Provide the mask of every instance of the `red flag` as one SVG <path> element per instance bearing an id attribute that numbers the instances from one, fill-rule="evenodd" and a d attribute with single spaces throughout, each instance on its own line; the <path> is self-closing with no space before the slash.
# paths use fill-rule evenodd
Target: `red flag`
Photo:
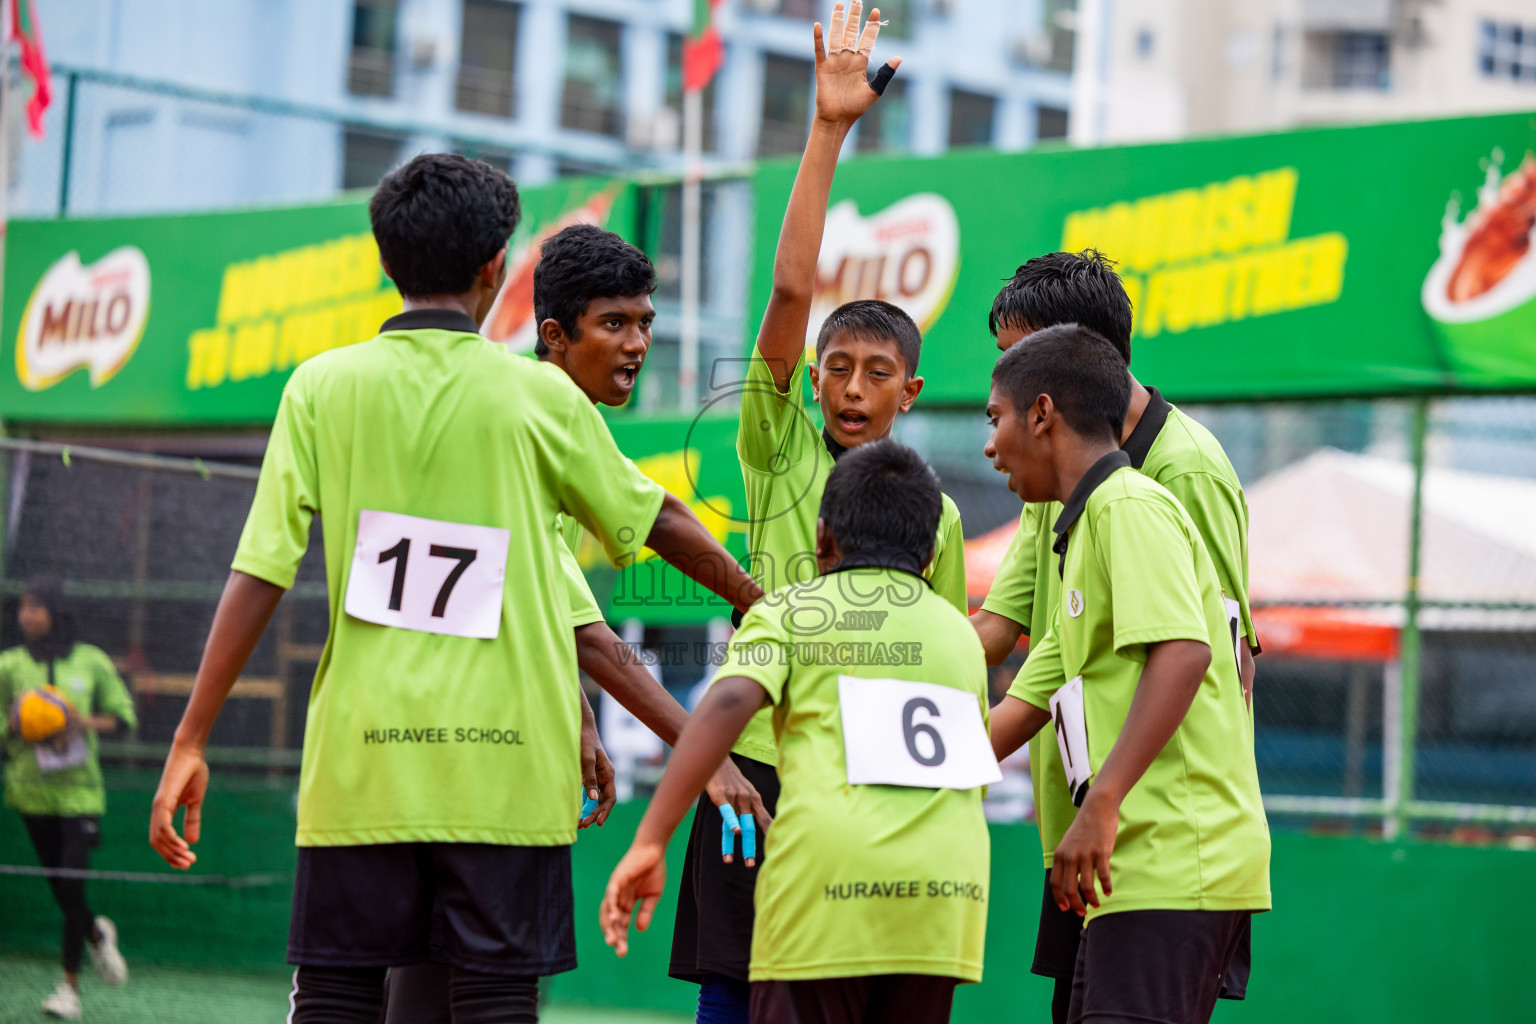
<path id="1" fill-rule="evenodd" d="M 41 138 L 44 133 L 43 115 L 51 100 L 50 73 L 32 0 L 10 0 L 10 23 L 5 26 L 7 38 L 14 38 L 20 45 L 20 66 L 33 82 L 33 93 L 26 106 L 29 129 L 35 137 Z"/>
<path id="2" fill-rule="evenodd" d="M 694 35 L 684 42 L 682 58 L 683 88 L 685 92 L 695 92 L 704 89 L 723 64 L 724 56 L 723 43 L 714 22 L 714 12 L 722 0 L 695 0 L 695 14 Z"/>

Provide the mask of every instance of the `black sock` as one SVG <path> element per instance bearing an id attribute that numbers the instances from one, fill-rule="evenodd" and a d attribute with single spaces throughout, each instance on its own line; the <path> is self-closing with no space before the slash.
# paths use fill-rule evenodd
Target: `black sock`
<path id="1" fill-rule="evenodd" d="M 493 975 L 453 966 L 450 981 L 450 995 L 454 1024 L 536 1024 L 538 1017 L 538 978 Z"/>
<path id="2" fill-rule="evenodd" d="M 289 1024 L 378 1024 L 382 1012 L 384 968 L 348 968 L 300 966 L 296 971 Z"/>
<path id="3" fill-rule="evenodd" d="M 1073 985 L 1073 978 L 1055 978 L 1052 1005 L 1052 1018 L 1053 1024 L 1067 1024 Z"/>

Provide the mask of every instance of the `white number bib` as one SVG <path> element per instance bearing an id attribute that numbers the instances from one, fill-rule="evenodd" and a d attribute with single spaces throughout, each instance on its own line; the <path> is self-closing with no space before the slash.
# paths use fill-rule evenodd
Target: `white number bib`
<path id="1" fill-rule="evenodd" d="M 1241 654 L 1244 638 L 1242 634 L 1241 607 L 1239 603 L 1233 600 L 1224 598 L 1234 650 L 1234 654 L 1240 673 L 1242 661 Z"/>
<path id="2" fill-rule="evenodd" d="M 1083 677 L 1079 675 L 1063 686 L 1050 699 L 1049 703 L 1059 749 L 1065 769 L 1069 791 L 1075 806 L 1081 806 L 1087 791 L 1092 772 L 1089 756 L 1083 693 Z"/>
<path id="3" fill-rule="evenodd" d="M 888 679 L 866 679 L 840 675 L 839 688 L 848 782 L 853 785 L 878 784 L 925 788 L 970 789 L 1002 780 L 975 694 L 938 684 Z"/>
<path id="4" fill-rule="evenodd" d="M 363 621 L 419 631 L 465 637 L 491 639 L 499 634 L 510 530 L 492 527 L 456 523 L 365 509 L 360 513 L 357 537 L 344 603 L 346 613 Z"/>

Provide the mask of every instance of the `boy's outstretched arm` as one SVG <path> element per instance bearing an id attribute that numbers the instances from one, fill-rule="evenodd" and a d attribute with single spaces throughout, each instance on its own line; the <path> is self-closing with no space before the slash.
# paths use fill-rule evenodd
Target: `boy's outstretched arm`
<path id="1" fill-rule="evenodd" d="M 969 616 L 969 620 L 976 631 L 983 647 L 987 664 L 992 667 L 1002 664 L 1013 651 L 1024 634 L 1025 626 L 1006 616 L 982 609 Z"/>
<path id="2" fill-rule="evenodd" d="M 627 955 L 629 921 L 637 901 L 641 903 L 635 926 L 642 931 L 647 930 L 665 882 L 664 850 L 673 833 L 753 715 L 763 706 L 768 697 L 761 684 L 742 676 L 728 676 L 713 683 L 690 718 L 629 849 L 612 873 L 600 909 L 600 922 L 606 942 L 621 956 Z"/>
<path id="3" fill-rule="evenodd" d="M 1051 722 L 1051 713 L 1009 693 L 991 710 L 989 718 L 989 731 L 995 757 L 1000 763 L 1020 748 Z"/>
<path id="4" fill-rule="evenodd" d="M 762 589 L 740 564 L 706 528 L 682 500 L 667 491 L 645 544 L 675 568 L 725 600 L 738 610 L 744 611 L 764 595 Z"/>
<path id="5" fill-rule="evenodd" d="M 284 594 L 284 588 L 239 571 L 232 571 L 219 601 L 189 702 L 176 732 L 152 806 L 149 842 L 171 866 L 187 870 L 197 860 L 189 845 L 199 840 L 201 807 L 207 789 L 208 770 L 203 754 L 211 729 L 224 702 Z M 175 811 L 185 805 L 184 838 L 175 831 Z"/>
<path id="6" fill-rule="evenodd" d="M 1056 849 L 1050 880 L 1057 907 L 1084 915 L 1088 906 L 1100 906 L 1093 882 L 1096 875 L 1106 895 L 1111 893 L 1110 859 L 1116 839 L 1119 807 L 1126 795 L 1168 743 L 1187 714 L 1212 659 L 1211 646 L 1195 640 L 1170 640 L 1149 646 L 1147 659 L 1121 732 L 1091 784 L 1076 817 Z"/>
<path id="7" fill-rule="evenodd" d="M 675 747 L 689 719 L 688 713 L 635 658 L 622 656 L 619 651 L 627 649 L 620 638 L 604 622 L 595 622 L 575 629 L 579 667 L 664 742 Z M 773 821 L 758 792 L 727 756 L 720 763 L 705 789 L 716 806 L 730 805 L 739 813 L 752 814 L 756 823 L 765 830 Z"/>
<path id="8" fill-rule="evenodd" d="M 860 33 L 861 0 L 852 0 L 845 22 L 842 3 L 835 5 L 825 42 L 819 21 L 813 28 L 815 54 L 816 112 L 789 201 L 776 250 L 771 297 L 757 339 L 757 351 L 768 364 L 779 391 L 788 392 L 791 374 L 805 345 L 817 264 L 825 224 L 827 205 L 839 152 L 850 128 L 879 97 L 867 80 L 869 57 L 879 33 L 878 8 Z M 888 62 L 893 70 L 901 63 L 898 57 Z"/>

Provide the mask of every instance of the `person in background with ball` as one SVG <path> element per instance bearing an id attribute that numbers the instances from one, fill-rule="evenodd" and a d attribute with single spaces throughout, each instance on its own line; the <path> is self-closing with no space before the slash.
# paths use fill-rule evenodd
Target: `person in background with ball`
<path id="1" fill-rule="evenodd" d="M 105 811 L 105 793 L 97 755 L 97 735 L 134 728 L 136 719 L 130 695 L 108 656 L 100 648 L 75 641 L 73 623 L 64 609 L 62 587 L 56 579 L 29 581 L 21 599 L 18 618 L 25 642 L 0 653 L 0 706 L 6 713 L 0 725 L 0 741 L 6 750 L 5 803 L 20 813 L 43 868 L 87 869 L 88 850 L 99 843 L 98 819 Z M 63 913 L 63 980 L 41 1006 L 50 1015 L 71 1021 L 81 1017 L 78 975 L 84 947 L 89 945 L 93 962 L 105 983 L 116 986 L 127 979 L 127 966 L 117 946 L 116 930 L 110 919 L 91 915 L 82 878 L 51 876 L 48 882 Z"/>

